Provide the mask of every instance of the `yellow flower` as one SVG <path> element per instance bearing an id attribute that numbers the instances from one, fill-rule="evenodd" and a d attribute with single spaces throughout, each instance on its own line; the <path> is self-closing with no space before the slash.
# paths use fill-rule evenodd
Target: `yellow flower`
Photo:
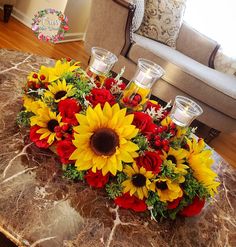
<path id="1" fill-rule="evenodd" d="M 156 191 L 160 199 L 160 201 L 164 202 L 169 201 L 171 202 L 176 199 L 182 196 L 183 194 L 183 192 L 178 183 L 174 182 L 167 178 L 159 178 L 161 179 L 157 179 L 151 184 L 150 189 L 155 192 Z"/>
<path id="2" fill-rule="evenodd" d="M 63 76 L 66 72 L 72 72 L 79 67 L 78 63 L 75 63 L 75 64 L 71 66 L 70 62 L 63 62 L 60 60 L 58 60 L 55 65 L 54 68 L 48 68 L 49 80 L 49 82 L 52 82 L 57 80 Z"/>
<path id="3" fill-rule="evenodd" d="M 168 116 L 161 121 L 161 126 L 164 126 L 169 127 L 172 122 L 171 118 Z"/>
<path id="4" fill-rule="evenodd" d="M 189 147 L 190 150 L 188 160 L 189 165 L 193 171 L 193 176 L 206 187 L 212 197 L 216 192 L 217 194 L 217 187 L 218 187 L 220 183 L 214 180 L 217 178 L 217 174 L 211 169 L 211 167 L 214 162 L 212 158 L 212 151 L 210 150 L 205 150 L 205 144 L 202 138 L 197 143 L 196 139 L 187 139 L 187 143 Z"/>
<path id="5" fill-rule="evenodd" d="M 187 128 L 176 126 L 177 132 L 175 137 L 178 138 L 179 138 L 187 134 L 188 128 Z"/>
<path id="6" fill-rule="evenodd" d="M 138 166 L 134 163 L 132 166 L 126 165 L 124 170 L 123 170 L 126 175 L 128 176 L 128 179 L 123 182 L 122 185 L 124 187 L 123 192 L 125 193 L 129 192 L 131 196 L 134 195 L 138 197 L 138 198 L 142 200 L 145 196 L 146 199 L 148 196 L 148 191 L 151 184 L 150 178 L 151 180 L 154 176 L 154 174 L 150 171 L 146 171 L 146 169 L 144 167 L 138 168 Z"/>
<path id="7" fill-rule="evenodd" d="M 57 83 L 52 83 L 52 84 L 48 86 L 48 90 L 44 93 L 44 97 L 50 97 L 56 100 L 54 101 L 56 102 L 60 102 L 58 101 L 63 100 L 74 95 L 75 91 L 75 88 L 73 88 L 73 85 L 67 85 L 65 79 L 63 79 L 63 81 L 58 80 Z"/>
<path id="8" fill-rule="evenodd" d="M 176 167 L 176 172 L 179 173 L 183 174 L 183 175 L 187 174 L 187 169 L 190 168 L 186 165 L 185 164 L 186 158 L 188 157 L 188 153 L 185 149 L 179 148 L 181 149 L 176 150 L 171 147 L 170 148 L 167 154 L 164 150 L 163 153 L 163 155 L 161 157 L 163 161 L 168 160 L 166 161 L 171 161 Z"/>
<path id="9" fill-rule="evenodd" d="M 94 173 L 96 169 L 101 170 L 104 176 L 110 171 L 114 176 L 119 171 L 123 171 L 122 161 L 128 163 L 133 162 L 133 158 L 139 155 L 135 152 L 138 150 L 138 146 L 129 140 L 137 135 L 138 129 L 132 123 L 134 115 L 132 114 L 126 116 L 126 109 L 120 109 L 119 105 L 115 103 L 112 107 L 106 102 L 102 111 L 100 103 L 95 108 L 87 107 L 86 115 L 76 114 L 76 117 L 80 125 L 74 128 L 76 134 L 73 143 L 77 148 L 71 156 L 70 160 L 76 160 L 76 165 L 78 170 L 87 170 L 91 168 Z"/>
<path id="10" fill-rule="evenodd" d="M 27 111 L 32 112 L 35 114 L 37 114 L 38 110 L 44 107 L 46 107 L 46 105 L 41 101 L 40 100 L 36 101 L 32 99 L 32 98 L 25 95 L 23 97 L 23 105 L 26 109 Z"/>
<path id="11" fill-rule="evenodd" d="M 60 126 L 62 125 L 61 120 L 62 116 L 61 118 L 60 114 L 56 115 L 56 113 L 51 111 L 50 111 L 48 107 L 44 107 L 44 108 L 39 109 L 36 116 L 33 116 L 31 120 L 31 126 L 36 125 L 40 126 L 41 128 L 36 132 L 41 135 L 39 139 L 41 140 L 48 137 L 47 143 L 50 145 L 53 143 L 56 137 L 56 133 L 55 133 L 54 129 L 56 126 Z"/>

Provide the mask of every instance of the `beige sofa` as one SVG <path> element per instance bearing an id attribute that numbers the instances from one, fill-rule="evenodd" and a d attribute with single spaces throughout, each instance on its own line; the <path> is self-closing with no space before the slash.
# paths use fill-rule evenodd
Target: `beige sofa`
<path id="1" fill-rule="evenodd" d="M 191 28 L 184 22 L 182 26 L 177 41 L 177 48 L 175 50 L 163 44 L 141 36 L 132 32 L 132 21 L 135 11 L 135 6 L 131 0 L 93 0 L 92 3 L 91 15 L 85 40 L 85 47 L 89 53 L 92 46 L 99 46 L 109 50 L 117 55 L 119 59 L 118 63 L 114 66 L 114 71 L 117 72 L 124 66 L 126 67 L 125 77 L 130 80 L 134 73 L 138 58 L 142 57 L 154 61 L 163 67 L 166 72 L 165 76 L 154 87 L 153 94 L 166 102 L 174 99 L 176 95 L 184 95 L 191 98 L 200 104 L 204 110 L 204 114 L 198 119 L 211 128 L 210 136 L 218 135 L 219 131 L 226 132 L 236 132 L 236 77 L 232 75 L 228 75 L 214 70 L 214 58 L 219 47 L 216 41 L 210 39 Z"/>

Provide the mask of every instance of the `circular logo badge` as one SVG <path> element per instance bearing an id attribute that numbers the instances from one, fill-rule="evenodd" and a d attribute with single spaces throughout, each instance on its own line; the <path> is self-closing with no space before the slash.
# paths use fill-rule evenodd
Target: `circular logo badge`
<path id="1" fill-rule="evenodd" d="M 50 42 L 54 43 L 60 40 L 63 40 L 65 32 L 69 30 L 68 23 L 68 18 L 60 11 L 54 10 L 56 9 L 49 9 L 41 10 L 36 14 L 34 16 L 32 25 L 32 29 L 37 37 L 41 40 Z"/>

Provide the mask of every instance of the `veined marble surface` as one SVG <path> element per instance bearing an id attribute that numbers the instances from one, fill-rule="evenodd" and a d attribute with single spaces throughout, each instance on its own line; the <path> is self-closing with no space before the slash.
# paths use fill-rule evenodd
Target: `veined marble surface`
<path id="1" fill-rule="evenodd" d="M 179 218 L 175 221 L 169 220 L 158 222 L 152 221 L 149 215 L 144 213 L 135 213 L 131 211 L 120 209 L 107 199 L 101 190 L 95 190 L 82 183 L 75 183 L 62 179 L 61 175 L 60 164 L 55 155 L 49 151 L 42 151 L 29 141 L 26 132 L 20 131 L 16 124 L 16 116 L 21 107 L 21 88 L 29 72 L 38 69 L 41 64 L 47 65 L 54 62 L 50 59 L 16 51 L 0 50 L 0 229 L 9 234 L 23 246 L 39 247 L 91 247 L 109 246 L 118 247 L 135 247 L 139 246 L 152 247 L 180 246 L 185 247 L 193 246 L 232 247 L 236 246 L 236 171 L 232 168 L 218 155 L 214 153 L 216 161 L 215 167 L 222 183 L 218 194 L 211 204 L 206 206 L 202 213 L 198 217 L 190 218 Z"/>

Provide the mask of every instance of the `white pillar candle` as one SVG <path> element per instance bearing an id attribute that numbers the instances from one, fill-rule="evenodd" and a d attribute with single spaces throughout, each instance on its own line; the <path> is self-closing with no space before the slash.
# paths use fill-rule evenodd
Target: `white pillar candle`
<path id="1" fill-rule="evenodd" d="M 153 78 L 147 71 L 146 73 L 141 70 L 140 70 L 136 77 L 135 76 L 135 81 L 139 83 L 140 84 L 144 85 L 148 85 L 152 82 Z"/>
<path id="2" fill-rule="evenodd" d="M 92 64 L 91 65 L 92 68 L 97 71 L 102 73 L 106 72 L 107 68 L 107 65 L 104 61 L 100 60 L 99 60 L 95 58 Z"/>
<path id="3" fill-rule="evenodd" d="M 185 126 L 189 125 L 190 121 L 192 120 L 192 116 L 188 115 L 187 110 L 189 109 L 187 108 L 184 109 L 176 108 L 174 112 L 170 115 L 172 115 L 171 118 L 181 123 Z"/>

